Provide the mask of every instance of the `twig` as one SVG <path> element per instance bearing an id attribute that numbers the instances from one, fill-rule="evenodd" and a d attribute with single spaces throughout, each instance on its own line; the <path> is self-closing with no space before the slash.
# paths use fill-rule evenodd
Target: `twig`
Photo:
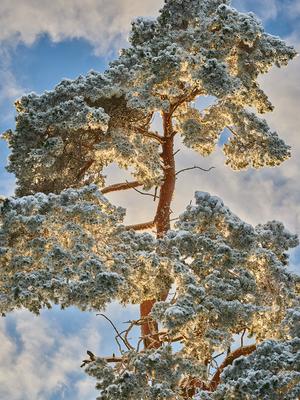
<path id="1" fill-rule="evenodd" d="M 185 171 L 196 169 L 198 169 L 205 172 L 208 172 L 215 168 L 214 166 L 211 167 L 207 169 L 197 166 L 192 166 L 194 167 L 185 168 L 176 172 L 175 176 L 176 176 Z"/>
<path id="2" fill-rule="evenodd" d="M 116 327 L 112 321 L 105 315 L 101 313 L 97 314 L 95 314 L 104 317 L 112 326 L 116 333 L 116 338 L 118 337 L 119 337 L 127 348 L 129 350 L 133 349 L 132 348 L 132 346 L 128 345 L 128 344 L 121 335 Z M 120 352 L 122 355 L 122 349 L 117 340 L 117 338 L 116 340 L 119 346 Z"/>
<path id="3" fill-rule="evenodd" d="M 139 190 L 134 187 L 131 188 L 138 193 L 142 195 L 149 196 L 153 197 L 154 198 L 154 202 L 156 198 L 156 195 L 154 194 L 143 192 Z"/>
<path id="4" fill-rule="evenodd" d="M 246 328 L 245 327 L 241 336 L 241 347 L 244 347 L 244 336 L 246 332 Z"/>
<path id="5" fill-rule="evenodd" d="M 174 156 L 180 152 L 182 150 L 180 149 L 176 150 L 173 154 L 173 156 Z"/>
<path id="6" fill-rule="evenodd" d="M 154 198 L 154 200 L 155 202 L 158 197 L 157 196 L 158 186 L 155 187 Z"/>
<path id="7" fill-rule="evenodd" d="M 237 136 L 237 134 L 230 126 L 226 126 L 226 127 L 233 135 Z"/>

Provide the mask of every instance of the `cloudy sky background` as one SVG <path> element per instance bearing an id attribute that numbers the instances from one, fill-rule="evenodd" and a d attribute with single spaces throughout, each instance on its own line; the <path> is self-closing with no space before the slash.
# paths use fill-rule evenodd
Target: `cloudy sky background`
<path id="1" fill-rule="evenodd" d="M 109 61 L 115 57 L 119 48 L 125 45 L 131 19 L 138 16 L 156 16 L 162 0 L 55 0 L 49 1 L 31 0 L 0 0 L 0 132 L 14 126 L 14 116 L 13 101 L 25 92 L 50 90 L 63 78 L 74 78 L 81 74 L 86 74 L 90 69 L 104 71 Z M 90 400 L 95 399 L 94 381 L 87 378 L 79 366 L 87 348 L 98 354 L 107 355 L 117 351 L 113 338 L 113 333 L 106 321 L 92 313 L 81 313 L 73 308 L 63 311 L 55 309 L 43 311 L 40 317 L 36 317 L 25 311 L 18 311 L 0 320 L 0 399 L 21 400 Z M 276 110 L 266 117 L 272 128 L 292 146 L 292 159 L 286 162 L 279 168 L 254 171 L 234 172 L 224 166 L 223 156 L 219 148 L 210 158 L 202 159 L 190 150 L 183 150 L 177 155 L 178 169 L 195 165 L 205 167 L 216 166 L 212 172 L 206 173 L 195 170 L 179 176 L 173 208 L 175 218 L 193 198 L 194 190 L 203 190 L 220 196 L 233 211 L 246 221 L 255 224 L 273 219 L 282 220 L 289 229 L 300 234 L 300 137 L 298 132 L 300 124 L 299 100 L 300 96 L 300 56 L 284 69 L 275 69 L 260 79 Z M 241 11 L 255 11 L 263 21 L 268 32 L 283 37 L 300 51 L 300 0 L 234 0 L 233 5 Z M 152 198 L 142 197 L 134 191 L 111 195 L 110 200 L 128 208 L 127 223 L 146 221 L 152 217 L 154 208 Z M 3 141 L 0 145 L 0 195 L 10 196 L 14 191 L 14 177 L 4 170 L 9 151 Z M 125 310 L 113 303 L 106 312 L 120 327 L 124 321 L 136 316 L 136 307 Z M 291 255 L 291 268 L 300 272 L 300 250 L 296 249 Z M 121 175 L 114 167 L 107 172 L 112 172 L 112 182 L 120 181 Z"/>

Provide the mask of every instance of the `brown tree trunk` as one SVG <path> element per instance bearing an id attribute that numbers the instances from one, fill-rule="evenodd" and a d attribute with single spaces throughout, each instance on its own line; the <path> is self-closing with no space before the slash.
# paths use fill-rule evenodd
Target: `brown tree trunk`
<path id="1" fill-rule="evenodd" d="M 174 138 L 172 122 L 172 113 L 162 113 L 163 122 L 164 140 L 163 139 L 161 158 L 163 163 L 164 173 L 164 179 L 160 189 L 159 201 L 154 221 L 155 221 L 157 234 L 157 238 L 163 237 L 170 228 L 170 224 L 171 204 L 175 187 L 175 170 L 174 147 Z M 161 344 L 158 337 L 154 335 L 158 332 L 158 327 L 156 323 L 146 322 L 141 327 L 141 333 L 144 338 L 144 344 L 145 348 L 158 348 Z M 142 319 L 149 315 L 156 300 L 146 300 L 140 306 L 140 313 Z M 168 294 L 169 293 L 162 293 L 161 300 L 165 300 Z"/>

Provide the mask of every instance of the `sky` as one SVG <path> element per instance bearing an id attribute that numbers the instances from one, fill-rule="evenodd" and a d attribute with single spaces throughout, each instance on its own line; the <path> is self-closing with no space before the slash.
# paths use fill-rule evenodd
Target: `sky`
<path id="1" fill-rule="evenodd" d="M 31 0 L 0 0 L 0 133 L 14 126 L 14 114 L 13 101 L 24 93 L 49 91 L 63 78 L 74 78 L 91 70 L 104 71 L 110 61 L 117 56 L 119 48 L 127 45 L 127 36 L 131 20 L 138 16 L 156 16 L 162 0 L 54 0 L 49 1 Z M 0 399 L 21 400 L 95 400 L 94 381 L 88 378 L 79 367 L 87 349 L 99 355 L 108 355 L 116 351 L 113 332 L 105 320 L 94 313 L 80 312 L 74 308 L 62 311 L 56 308 L 43 311 L 38 318 L 26 311 L 15 312 L 0 320 Z M 204 160 L 188 149 L 182 149 L 177 156 L 178 169 L 198 165 L 202 167 L 216 167 L 209 174 L 196 170 L 179 175 L 173 209 L 175 218 L 193 198 L 195 190 L 207 191 L 220 197 L 239 217 L 252 224 L 262 223 L 274 219 L 282 221 L 291 231 L 300 234 L 300 136 L 298 131 L 300 124 L 299 102 L 300 98 L 300 56 L 283 69 L 273 69 L 259 80 L 275 107 L 274 112 L 266 117 L 270 125 L 292 148 L 292 158 L 278 168 L 235 172 L 224 166 L 224 158 L 220 150 Z M 242 11 L 254 11 L 263 21 L 267 32 L 280 36 L 300 50 L 300 0 L 234 0 L 232 5 Z M 113 194 L 109 198 L 113 203 L 127 207 L 127 223 L 141 222 L 152 218 L 154 209 L 153 201 L 145 196 L 141 200 L 137 192 L 131 191 L 121 194 Z M 0 146 L 0 195 L 9 196 L 14 194 L 14 176 L 5 171 L 9 151 L 2 140 Z M 124 309 L 115 303 L 109 306 L 106 313 L 121 328 L 124 321 L 137 316 L 137 306 Z M 300 248 L 291 253 L 291 269 L 300 273 Z M 107 172 L 112 174 L 112 182 L 120 181 L 122 175 L 112 166 Z"/>

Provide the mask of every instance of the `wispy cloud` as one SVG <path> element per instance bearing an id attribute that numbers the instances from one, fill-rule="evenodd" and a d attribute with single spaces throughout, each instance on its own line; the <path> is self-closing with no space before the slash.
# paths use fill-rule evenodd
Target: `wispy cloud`
<path id="1" fill-rule="evenodd" d="M 24 89 L 20 86 L 11 70 L 11 64 L 14 47 L 12 44 L 8 44 L 5 40 L 2 44 L 0 40 L 0 107 L 4 105 L 4 103 L 8 101 L 11 102 L 13 101 L 23 93 Z M 7 114 L 4 118 L 8 118 Z M 2 117 L 3 120 L 3 114 Z"/>
<path id="2" fill-rule="evenodd" d="M 42 34 L 48 34 L 51 39 L 55 42 L 75 38 L 83 38 L 92 43 L 96 50 L 102 54 L 110 50 L 112 46 L 121 44 L 129 29 L 132 18 L 141 15 L 151 16 L 156 13 L 159 8 L 162 4 L 162 0 L 146 0 L 142 1 L 136 0 L 84 0 L 53 0 L 45 5 L 37 0 L 2 0 L 0 6 L 0 26 L 6 26 L 0 33 L 0 41 L 6 40 L 16 42 L 21 41 L 29 46 Z"/>
<path id="3" fill-rule="evenodd" d="M 71 398 L 67 393 L 73 393 L 73 387 L 72 375 L 76 374 L 78 387 L 86 388 L 86 394 L 95 397 L 95 392 L 93 388 L 93 384 L 78 367 L 86 348 L 100 348 L 101 339 L 93 318 L 77 332 L 70 334 L 63 332 L 55 320 L 43 317 L 36 318 L 26 312 L 19 312 L 9 317 L 9 322 L 2 321 L 0 328 L 0 357 L 2 361 L 0 380 L 0 398 L 14 400 L 30 400 L 47 399 L 56 392 L 58 399 Z M 7 331 L 9 324 L 14 326 L 13 334 Z M 73 399 L 80 399 L 76 394 Z"/>
<path id="4" fill-rule="evenodd" d="M 260 18 L 264 20 L 275 19 L 278 15 L 281 5 L 282 2 L 279 0 L 267 0 L 263 1 L 259 0 L 252 0 L 251 2 L 248 0 L 233 0 L 232 3 L 235 7 L 242 11 L 250 11 L 248 10 L 254 11 L 258 14 Z"/>

